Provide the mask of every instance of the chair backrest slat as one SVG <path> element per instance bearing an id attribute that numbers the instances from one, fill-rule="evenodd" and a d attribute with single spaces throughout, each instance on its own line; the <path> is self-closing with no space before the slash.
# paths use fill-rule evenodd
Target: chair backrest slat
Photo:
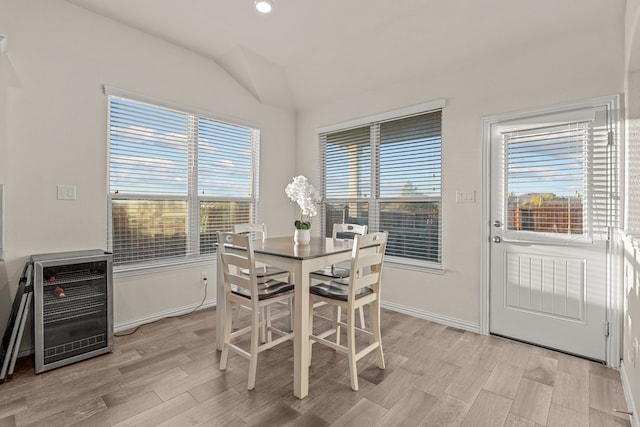
<path id="1" fill-rule="evenodd" d="M 334 223 L 332 230 L 332 238 L 335 239 L 341 238 L 345 238 L 353 240 L 357 236 L 361 236 L 367 234 L 367 225 L 354 224 L 346 223 Z M 337 266 L 343 268 L 348 268 L 348 265 L 345 263 L 338 263 Z M 336 267 L 336 265 L 333 265 L 332 269 Z"/>
<path id="2" fill-rule="evenodd" d="M 349 280 L 349 299 L 354 299 L 357 291 L 362 288 L 368 286 L 373 288 L 375 292 L 379 292 L 379 288 L 381 280 L 381 275 L 388 234 L 387 232 L 378 232 L 359 236 L 355 236 L 351 262 L 351 274 Z"/>
<path id="3" fill-rule="evenodd" d="M 252 299 L 258 299 L 258 290 L 255 266 L 254 252 L 251 237 L 244 234 L 218 232 L 218 248 L 223 269 L 225 292 L 231 292 L 233 285 L 242 287 L 250 291 Z M 250 274 L 242 274 L 243 270 Z M 229 250 L 234 252 L 226 252 Z"/>
<path id="4" fill-rule="evenodd" d="M 383 257 L 380 253 L 370 254 L 366 253 L 366 251 L 361 251 L 360 256 L 356 262 L 356 268 L 361 269 L 368 266 L 372 266 L 381 263 Z"/>
<path id="5" fill-rule="evenodd" d="M 246 223 L 242 224 L 233 224 L 233 232 L 239 234 L 246 234 L 255 236 L 257 238 L 264 240 L 267 238 L 267 229 L 266 224 L 262 223 L 261 224 L 253 223 Z"/>
<path id="6" fill-rule="evenodd" d="M 237 266 L 238 267 L 245 268 L 249 269 L 251 264 L 248 258 L 234 253 L 224 253 L 224 261 L 229 265 Z"/>
<path id="7" fill-rule="evenodd" d="M 367 232 L 367 225 L 354 224 L 344 223 L 337 223 L 333 225 L 332 234 L 332 238 L 336 239 L 340 235 L 348 235 L 350 239 L 357 235 L 365 235 Z"/>

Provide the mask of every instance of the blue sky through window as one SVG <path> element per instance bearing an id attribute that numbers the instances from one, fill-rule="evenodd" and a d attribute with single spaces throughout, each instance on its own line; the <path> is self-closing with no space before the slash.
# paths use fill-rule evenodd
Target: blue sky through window
<path id="1" fill-rule="evenodd" d="M 110 126 L 110 191 L 122 194 L 159 194 L 179 196 L 186 196 L 188 191 L 188 150 L 190 126 L 194 125 L 187 114 L 127 100 L 112 98 L 111 103 Z M 252 156 L 252 130 L 247 128 L 203 118 L 197 118 L 198 156 L 198 194 L 213 197 L 249 197 L 251 192 Z"/>

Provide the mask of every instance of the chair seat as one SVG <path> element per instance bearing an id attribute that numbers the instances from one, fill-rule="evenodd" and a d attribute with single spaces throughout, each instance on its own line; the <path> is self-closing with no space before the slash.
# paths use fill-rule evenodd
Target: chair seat
<path id="1" fill-rule="evenodd" d="M 285 274 L 289 274 L 287 271 L 270 266 L 256 266 L 256 277 L 260 278 L 263 277 L 276 276 Z M 243 275 L 248 275 L 249 273 L 248 269 L 243 269 L 242 272 Z"/>
<path id="2" fill-rule="evenodd" d="M 336 300 L 347 301 L 347 299 L 349 284 L 341 281 L 333 280 L 324 282 L 311 286 L 309 290 L 312 294 Z M 374 291 L 368 287 L 363 287 L 356 292 L 356 298 L 360 298 L 370 294 Z"/>
<path id="3" fill-rule="evenodd" d="M 258 284 L 258 299 L 263 300 L 275 297 L 294 290 L 294 284 L 273 280 L 269 280 Z M 250 299 L 251 295 L 248 289 L 240 287 L 237 287 L 231 291 L 237 295 Z"/>
<path id="4" fill-rule="evenodd" d="M 329 279 L 332 278 L 346 278 L 350 276 L 350 271 L 348 268 L 334 267 L 329 266 L 324 268 L 320 270 L 313 271 L 310 275 L 317 276 L 323 276 Z"/>

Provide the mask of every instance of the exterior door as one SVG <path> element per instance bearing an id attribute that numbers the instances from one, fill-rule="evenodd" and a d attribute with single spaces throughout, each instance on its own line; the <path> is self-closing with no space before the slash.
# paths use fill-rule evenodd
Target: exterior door
<path id="1" fill-rule="evenodd" d="M 492 124 L 490 131 L 491 216 L 489 325 L 490 332 L 597 360 L 606 361 L 607 315 L 607 266 L 609 227 L 616 212 L 611 201 L 611 191 L 615 184 L 608 110 L 606 106 L 592 106 L 532 116 L 512 118 Z"/>

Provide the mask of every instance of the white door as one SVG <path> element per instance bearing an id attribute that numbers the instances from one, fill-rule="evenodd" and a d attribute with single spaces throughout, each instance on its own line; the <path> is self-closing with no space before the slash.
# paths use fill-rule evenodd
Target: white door
<path id="1" fill-rule="evenodd" d="M 491 191 L 490 274 L 490 332 L 602 361 L 606 361 L 607 317 L 607 254 L 609 226 L 615 211 L 611 197 L 611 190 L 615 183 L 610 130 L 608 108 L 590 106 L 565 111 L 522 117 L 513 117 L 491 125 L 490 147 Z"/>

